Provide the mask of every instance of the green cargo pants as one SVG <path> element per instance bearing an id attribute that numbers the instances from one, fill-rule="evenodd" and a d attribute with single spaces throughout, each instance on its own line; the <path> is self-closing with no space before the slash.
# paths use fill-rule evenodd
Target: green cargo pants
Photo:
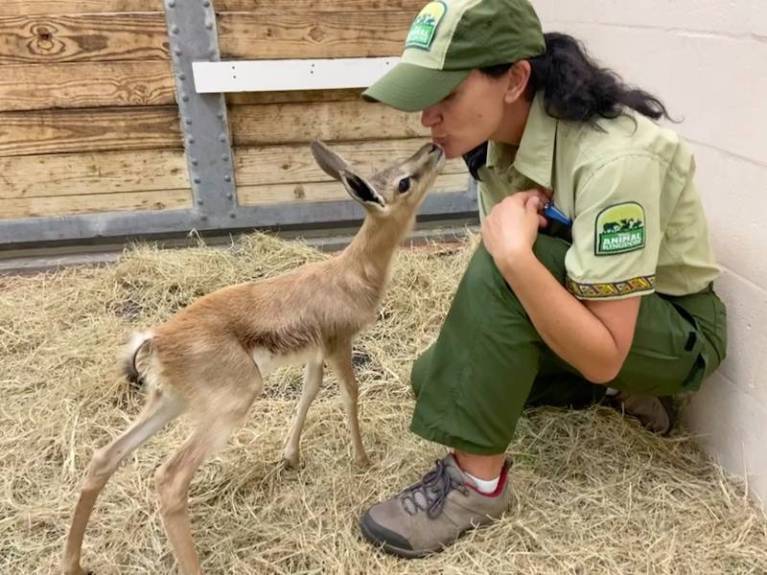
<path id="1" fill-rule="evenodd" d="M 518 418 L 525 406 L 546 404 L 579 407 L 600 401 L 608 386 L 620 390 L 661 396 L 696 390 L 704 378 L 724 360 L 726 348 L 726 309 L 711 288 L 692 295 L 677 297 L 652 294 L 642 298 L 632 348 L 617 378 L 605 386 L 592 384 L 583 379 L 577 371 L 556 356 L 541 339 L 520 303 L 498 270 L 484 246 L 480 246 L 474 255 L 460 284 L 437 341 L 414 363 L 411 380 L 417 400 L 410 429 L 425 439 L 474 454 L 495 454 L 504 452 L 512 438 Z M 533 249 L 537 257 L 562 284 L 565 279 L 564 259 L 569 244 L 561 239 L 540 234 Z"/>

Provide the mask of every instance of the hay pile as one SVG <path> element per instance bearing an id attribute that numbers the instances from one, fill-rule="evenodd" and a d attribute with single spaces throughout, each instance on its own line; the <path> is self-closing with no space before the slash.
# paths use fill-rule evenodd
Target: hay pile
<path id="1" fill-rule="evenodd" d="M 190 489 L 193 528 L 207 573 L 459 573 L 594 574 L 598 573 L 767 574 L 767 518 L 745 498 L 743 486 L 725 477 L 683 433 L 659 440 L 604 407 L 578 412 L 544 409 L 528 413 L 510 450 L 516 461 L 513 473 L 517 504 L 502 522 L 467 537 L 441 555 L 412 563 L 381 555 L 359 538 L 355 520 L 364 507 L 417 479 L 443 451 L 407 432 L 412 403 L 408 385 L 409 364 L 435 337 L 471 248 L 467 245 L 401 252 L 379 323 L 356 342 L 363 436 L 374 466 L 366 470 L 355 469 L 337 387 L 331 376 L 310 412 L 302 443 L 303 467 L 298 471 L 281 471 L 276 462 L 300 390 L 300 369 L 284 370 L 271 377 L 246 426 L 236 432 L 228 448 L 200 469 Z M 55 573 L 82 474 L 93 450 L 115 436 L 139 410 L 141 401 L 118 376 L 113 356 L 130 328 L 153 324 L 201 294 L 234 282 L 269 276 L 326 256 L 300 244 L 254 234 L 227 250 L 200 248 L 163 252 L 145 246 L 130 251 L 114 266 L 74 269 L 32 277 L 0 278 L 0 567 L 0 574 Z M 173 562 L 155 504 L 152 472 L 189 431 L 183 420 L 146 443 L 114 476 L 98 503 L 85 538 L 84 563 L 99 574 L 172 572 Z"/>

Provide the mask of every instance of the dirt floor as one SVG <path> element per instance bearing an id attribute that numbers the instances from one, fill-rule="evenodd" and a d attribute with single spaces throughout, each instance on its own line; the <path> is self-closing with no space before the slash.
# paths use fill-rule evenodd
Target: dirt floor
<path id="1" fill-rule="evenodd" d="M 618 413 L 602 407 L 581 411 L 538 409 L 527 413 L 509 450 L 515 461 L 512 476 L 516 502 L 502 521 L 469 535 L 441 555 L 410 562 L 385 556 L 361 540 L 355 521 L 367 506 L 418 479 L 444 451 L 407 431 L 413 403 L 408 384 L 410 363 L 435 338 L 471 249 L 471 241 L 456 246 L 402 251 L 378 323 L 357 340 L 355 358 L 360 383 L 363 438 L 373 462 L 369 469 L 355 469 L 338 389 L 332 374 L 310 412 L 302 443 L 302 468 L 287 472 L 278 465 L 282 443 L 300 391 L 301 369 L 286 369 L 271 376 L 246 425 L 236 432 L 228 447 L 199 471 L 191 487 L 190 507 L 194 531 L 206 573 L 368 573 L 681 574 L 767 574 L 767 517 L 744 495 L 744 486 L 728 477 L 702 453 L 684 429 L 665 439 L 650 435 Z M 301 244 L 253 234 L 229 249 L 195 248 L 164 252 L 145 246 L 130 250 L 115 264 L 0 280 L 0 574 L 60 573 L 61 550 L 82 475 L 93 451 L 118 434 L 138 412 L 143 399 L 118 374 L 115 355 L 131 330 L 152 325 L 199 296 L 224 285 L 273 275 L 326 256 Z M 175 567 L 156 507 L 153 471 L 182 440 L 189 428 L 183 421 L 155 436 L 119 469 L 101 496 L 86 535 L 83 563 L 98 575 L 171 573 Z"/>

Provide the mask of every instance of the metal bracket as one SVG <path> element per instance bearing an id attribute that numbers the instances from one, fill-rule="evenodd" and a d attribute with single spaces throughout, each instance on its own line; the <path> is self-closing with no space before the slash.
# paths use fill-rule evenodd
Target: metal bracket
<path id="1" fill-rule="evenodd" d="M 400 58 L 382 57 L 380 58 L 347 58 L 325 59 L 246 60 L 213 62 L 193 62 L 194 81 L 196 92 L 201 93 L 215 93 L 257 91 L 321 90 L 332 89 L 367 88 L 399 62 Z"/>
<path id="2" fill-rule="evenodd" d="M 214 9 L 210 0 L 165 0 L 165 12 L 175 77 L 176 91 L 187 162 L 194 201 L 194 210 L 198 212 L 200 220 L 204 223 L 215 215 L 227 214 L 231 220 L 237 218 L 237 208 L 233 159 L 225 99 L 223 94 L 200 94 L 195 91 L 192 62 L 196 60 L 220 60 Z"/>
<path id="3" fill-rule="evenodd" d="M 313 229 L 357 225 L 364 218 L 364 210 L 353 200 L 303 203 L 297 202 L 240 207 L 236 220 L 225 217 L 211 217 L 204 225 L 200 225 L 199 216 L 192 210 L 168 210 L 133 213 L 120 212 L 74 215 L 61 218 L 30 218 L 4 221 L 0 227 L 0 250 L 25 249 L 37 246 L 61 246 L 69 244 L 124 242 L 139 239 L 157 239 L 185 235 L 192 229 L 204 234 L 223 234 L 255 229 L 285 230 L 294 229 Z M 477 215 L 477 195 L 471 183 L 467 192 L 452 192 L 429 195 L 419 211 L 418 220 L 475 220 Z"/>

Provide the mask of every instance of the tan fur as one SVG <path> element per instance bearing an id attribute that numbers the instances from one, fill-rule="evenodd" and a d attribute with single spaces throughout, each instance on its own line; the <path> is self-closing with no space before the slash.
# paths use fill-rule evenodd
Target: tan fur
<path id="1" fill-rule="evenodd" d="M 357 463 L 367 463 L 357 416 L 357 386 L 352 367 L 352 338 L 364 327 L 373 322 L 389 277 L 392 259 L 397 247 L 414 222 L 416 211 L 443 164 L 443 153 L 428 144 L 406 161 L 366 179 L 324 145 L 315 141 L 311 148 L 317 162 L 329 174 L 343 182 L 350 194 L 368 211 L 364 223 L 351 244 L 339 255 L 324 262 L 311 264 L 275 278 L 223 288 L 194 302 L 164 323 L 134 337 L 126 349 L 124 361 L 129 375 L 145 381 L 149 388 L 148 402 L 132 426 L 107 446 L 94 453 L 76 506 L 65 550 L 64 571 L 68 574 L 83 575 L 79 560 L 85 529 L 96 499 L 121 460 L 167 423 L 186 410 L 199 423 L 185 444 L 156 471 L 162 519 L 182 573 L 201 573 L 187 511 L 187 489 L 195 471 L 207 457 L 224 446 L 234 427 L 243 421 L 253 400 L 262 392 L 264 377 L 279 364 L 305 362 L 304 386 L 293 424 L 285 442 L 284 459 L 289 466 L 298 464 L 299 442 L 307 411 L 321 384 L 325 361 L 339 376 Z M 411 190 L 402 194 L 398 187 L 403 177 L 411 178 Z"/>

